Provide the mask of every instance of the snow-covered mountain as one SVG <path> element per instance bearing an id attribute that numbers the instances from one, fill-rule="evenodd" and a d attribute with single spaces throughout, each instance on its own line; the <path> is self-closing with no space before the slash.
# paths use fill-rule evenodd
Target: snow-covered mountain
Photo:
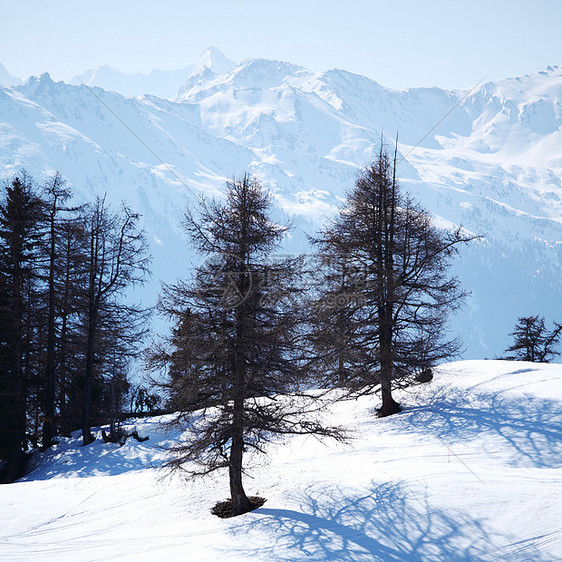
<path id="1" fill-rule="evenodd" d="M 79 432 L 31 458 L 28 474 L 16 483 L 0 486 L 0 541 L 3 560 L 42 561 L 104 560 L 291 561 L 488 561 L 544 562 L 562 559 L 562 503 L 559 496 L 562 465 L 562 366 L 498 361 L 472 361 L 441 366 L 431 384 L 397 392 L 405 408 L 401 414 L 378 420 L 373 413 L 377 400 L 369 396 L 323 408 L 324 423 L 348 427 L 350 443 L 321 442 L 310 436 L 294 436 L 267 446 L 268 457 L 246 455 L 248 469 L 244 476 L 246 492 L 267 498 L 263 507 L 233 519 L 219 519 L 209 512 L 213 505 L 228 498 L 228 476 L 225 469 L 201 479 L 163 478 L 164 450 L 181 438 L 181 431 L 161 428 L 161 418 L 130 419 L 125 428 L 150 439 L 141 443 L 129 438 L 124 446 L 102 442 L 100 428 L 93 429 L 100 438 L 83 448 Z"/>
<path id="2" fill-rule="evenodd" d="M 105 65 L 87 71 L 81 75 L 77 75 L 70 80 L 70 85 L 81 85 L 96 86 L 111 91 L 115 91 L 127 96 L 140 96 L 146 94 L 154 95 L 163 98 L 170 98 L 175 97 L 183 83 L 192 75 L 205 71 L 217 74 L 227 73 L 236 66 L 234 62 L 228 59 L 215 47 L 211 47 L 203 53 L 199 59 L 193 64 L 181 69 L 168 71 L 154 70 L 147 74 L 138 73 L 134 74 L 126 73 Z"/>
<path id="3" fill-rule="evenodd" d="M 504 351 L 518 315 L 540 314 L 558 322 L 562 317 L 562 68 L 556 66 L 532 75 L 485 84 L 466 93 L 424 87 L 394 92 L 365 77 L 338 70 L 316 73 L 290 63 L 260 59 L 246 60 L 229 70 L 229 63 L 210 53 L 216 64 L 196 64 L 191 75 L 185 77 L 174 101 L 148 95 L 137 99 L 96 87 L 53 82 L 46 73 L 15 88 L 0 88 L 0 176 L 7 177 L 26 166 L 39 178 L 58 169 L 83 199 L 104 191 L 114 200 L 126 199 L 144 215 L 153 250 L 155 274 L 151 298 L 155 298 L 159 279 L 170 281 L 185 273 L 191 256 L 178 227 L 186 205 L 192 205 L 196 195 L 220 195 L 225 179 L 247 171 L 259 176 L 272 190 L 281 218 L 290 216 L 295 226 L 286 251 L 306 249 L 306 233 L 313 233 L 340 203 L 346 189 L 352 186 L 360 167 L 375 157 L 382 134 L 391 143 L 398 132 L 401 183 L 446 226 L 461 224 L 468 230 L 486 237 L 463 251 L 454 268 L 472 294 L 464 310 L 454 320 L 454 329 L 465 339 L 466 357 L 491 357 Z"/>
<path id="4" fill-rule="evenodd" d="M 22 84 L 22 80 L 10 74 L 6 68 L 0 63 L 0 86 L 14 86 Z"/>

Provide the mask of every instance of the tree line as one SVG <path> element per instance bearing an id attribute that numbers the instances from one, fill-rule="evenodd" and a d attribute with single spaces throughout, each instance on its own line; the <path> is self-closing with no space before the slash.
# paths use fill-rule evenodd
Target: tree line
<path id="1" fill-rule="evenodd" d="M 145 238 L 139 227 L 139 216 L 124 205 L 113 211 L 102 196 L 85 205 L 72 204 L 72 195 L 60 175 L 56 174 L 40 188 L 23 172 L 5 184 L 0 212 L 0 481 L 9 482 L 20 476 L 29 446 L 48 448 L 57 433 L 65 435 L 80 427 L 85 445 L 94 440 L 90 428 L 94 421 L 115 419 L 128 392 L 127 372 L 129 360 L 137 354 L 146 328 L 146 310 L 125 300 L 127 289 L 144 281 L 149 265 Z"/>
<path id="2" fill-rule="evenodd" d="M 249 511 L 265 501 L 247 495 L 242 481 L 248 453 L 262 453 L 267 442 L 279 435 L 310 434 L 344 440 L 345 428 L 324 426 L 321 416 L 327 394 L 343 398 L 380 392 L 380 418 L 402 410 L 393 393 L 397 388 L 431 380 L 433 366 L 459 353 L 461 342 L 447 332 L 447 317 L 460 306 L 466 293 L 448 269 L 459 248 L 478 237 L 459 229 L 448 231 L 436 227 L 427 211 L 402 191 L 396 177 L 396 161 L 382 145 L 376 160 L 363 169 L 339 211 L 311 241 L 313 256 L 283 256 L 277 253 L 291 229 L 274 221 L 271 196 L 257 180 L 246 175 L 228 182 L 225 200 L 200 200 L 198 208 L 187 211 L 184 226 L 194 249 L 205 258 L 188 279 L 164 286 L 157 308 L 172 324 L 171 332 L 145 349 L 146 367 L 166 375 L 157 382 L 188 437 L 175 445 L 169 465 L 196 475 L 227 469 L 231 499 L 217 508 L 216 514 L 229 517 Z M 48 447 L 55 436 L 81 427 L 84 446 L 94 440 L 90 427 L 94 421 L 114 422 L 128 395 L 132 406 L 154 404 L 155 396 L 142 388 L 130 393 L 127 372 L 130 359 L 139 353 L 148 311 L 127 301 L 127 290 L 144 281 L 150 263 L 138 215 L 124 205 L 114 212 L 101 197 L 86 205 L 71 205 L 71 194 L 57 174 L 39 190 L 25 174 L 6 184 L 0 215 L 0 477 L 7 482 L 20 476 L 28 445 Z M 541 318 L 520 319 L 509 359 L 548 360 L 562 331 L 560 324 L 548 333 Z"/>
<path id="3" fill-rule="evenodd" d="M 311 434 L 344 439 L 343 428 L 325 426 L 321 420 L 322 401 L 318 388 L 338 389 L 338 397 L 380 392 L 382 401 L 377 415 L 386 417 L 402 409 L 393 394 L 395 388 L 430 378 L 432 366 L 459 351 L 460 341 L 447 335 L 446 319 L 460 304 L 465 295 L 457 279 L 448 274 L 448 267 L 458 248 L 476 238 L 460 229 L 445 231 L 435 226 L 427 212 L 401 191 L 396 176 L 396 161 L 382 145 L 377 160 L 363 170 L 338 215 L 311 241 L 316 250 L 314 262 L 298 257 L 275 257 L 289 227 L 277 224 L 271 214 L 271 197 L 256 180 L 246 176 L 228 183 L 226 200 L 200 201 L 198 213 L 188 212 L 184 226 L 195 249 L 207 258 L 188 280 L 165 286 L 158 309 L 172 321 L 173 331 L 148 353 L 148 367 L 168 372 L 167 388 L 170 402 L 190 436 L 175 447 L 171 466 L 204 475 L 221 468 L 228 469 L 231 498 L 214 509 L 217 516 L 235 516 L 261 505 L 264 499 L 247 496 L 242 482 L 246 454 L 263 451 L 264 444 L 276 435 Z"/>

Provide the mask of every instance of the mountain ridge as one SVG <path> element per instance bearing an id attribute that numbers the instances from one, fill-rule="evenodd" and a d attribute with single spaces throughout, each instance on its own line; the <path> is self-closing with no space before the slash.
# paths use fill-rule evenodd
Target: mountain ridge
<path id="1" fill-rule="evenodd" d="M 23 81 L 21 79 L 13 75 L 0 63 L 0 86 L 5 86 L 7 87 L 20 85 Z"/>
<path id="2" fill-rule="evenodd" d="M 235 63 L 226 57 L 215 47 L 211 47 L 204 51 L 197 61 L 185 67 L 175 70 L 164 70 L 154 69 L 146 73 L 129 73 L 121 71 L 106 65 L 102 65 L 94 69 L 90 69 L 79 75 L 75 75 L 68 83 L 72 85 L 81 85 L 96 86 L 111 91 L 115 91 L 124 95 L 136 97 L 148 94 L 163 98 L 171 98 L 175 96 L 185 80 L 203 68 L 207 68 L 212 71 L 221 74 L 234 67 Z"/>
<path id="3" fill-rule="evenodd" d="M 381 137 L 392 147 L 398 131 L 400 160 L 399 175 L 403 187 L 427 207 L 441 225 L 460 225 L 487 238 L 465 250 L 453 267 L 473 295 L 452 326 L 466 341 L 468 357 L 494 356 L 504 350 L 518 315 L 542 314 L 555 320 L 562 317 L 562 156 L 562 81 L 559 67 L 521 79 L 490 82 L 469 93 L 435 88 L 389 89 L 370 79 L 338 69 L 319 73 L 285 62 L 250 58 L 221 75 L 204 65 L 194 72 L 191 87 L 176 101 L 149 95 L 133 98 L 97 87 L 54 82 L 47 73 L 16 87 L 0 89 L 0 177 L 7 178 L 24 166 L 39 178 L 58 170 L 66 177 L 82 201 L 105 191 L 114 202 L 124 198 L 143 214 L 155 258 L 155 276 L 170 281 L 184 274 L 195 257 L 186 251 L 179 227 L 185 205 L 193 205 L 197 194 L 220 196 L 226 179 L 246 171 L 257 176 L 271 189 L 280 221 L 294 216 L 295 229 L 286 244 L 286 251 L 308 251 L 306 233 L 311 234 L 337 209 L 361 167 L 376 157 Z M 156 282 L 149 289 L 157 293 Z"/>

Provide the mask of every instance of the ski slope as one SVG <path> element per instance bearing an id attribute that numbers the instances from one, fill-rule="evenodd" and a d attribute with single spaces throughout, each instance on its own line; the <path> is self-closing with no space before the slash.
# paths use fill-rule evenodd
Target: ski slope
<path id="1" fill-rule="evenodd" d="M 475 560 L 546 561 L 562 559 L 562 366 L 500 361 L 464 361 L 441 366 L 432 382 L 400 392 L 405 409 L 401 414 L 380 420 L 374 417 L 377 397 L 337 403 L 325 411 L 326 422 L 348 426 L 350 439 L 347 445 L 301 437 L 286 439 L 270 447 L 268 456 L 255 459 L 244 480 L 247 493 L 268 498 L 262 509 L 225 521 L 210 514 L 213 504 L 228 497 L 226 473 L 187 482 L 160 469 L 167 454 L 160 448 L 180 437 L 178 432 L 164 430 L 158 417 L 131 421 L 128 426 L 151 438 L 142 444 L 130 438 L 123 447 L 98 440 L 82 449 L 78 435 L 63 440 L 48 452 L 36 454 L 25 479 L 0 488 L 0 560 L 25 560 L 319 560 Z"/>

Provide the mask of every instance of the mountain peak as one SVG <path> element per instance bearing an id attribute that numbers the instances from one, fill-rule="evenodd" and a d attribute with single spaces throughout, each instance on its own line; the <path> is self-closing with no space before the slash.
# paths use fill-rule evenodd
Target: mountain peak
<path id="1" fill-rule="evenodd" d="M 249 58 L 240 63 L 232 73 L 229 81 L 238 87 L 247 88 L 260 88 L 265 89 L 279 87 L 290 76 L 302 71 L 307 70 L 302 67 L 294 64 L 282 61 L 259 58 Z"/>
<path id="2" fill-rule="evenodd" d="M 103 65 L 76 76 L 69 83 L 73 85 L 84 84 L 103 88 L 107 90 L 115 91 L 127 96 L 137 96 L 148 94 L 163 98 L 170 98 L 174 96 L 182 84 L 191 76 L 198 73 L 207 68 L 214 74 L 219 75 L 228 73 L 237 65 L 229 59 L 216 47 L 209 47 L 199 58 L 196 62 L 184 68 L 175 70 L 153 70 L 148 73 L 126 73 L 107 65 Z"/>
<path id="3" fill-rule="evenodd" d="M 30 76 L 27 80 L 25 84 L 45 84 L 54 83 L 49 73 L 44 71 L 41 75 L 37 76 Z"/>
<path id="4" fill-rule="evenodd" d="M 217 47 L 211 46 L 201 55 L 194 65 L 192 74 L 199 71 L 205 66 L 215 74 L 219 75 L 228 73 L 235 68 L 236 64 L 235 62 L 227 58 Z"/>

